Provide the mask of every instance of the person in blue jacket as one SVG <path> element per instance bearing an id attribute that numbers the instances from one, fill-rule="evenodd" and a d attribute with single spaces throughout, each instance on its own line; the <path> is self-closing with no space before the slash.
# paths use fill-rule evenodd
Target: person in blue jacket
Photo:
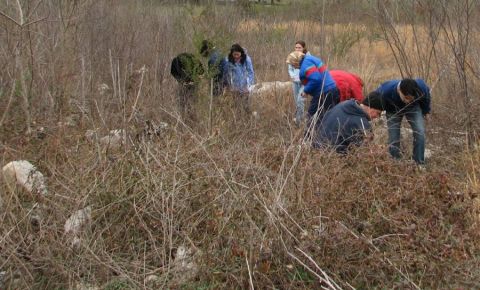
<path id="1" fill-rule="evenodd" d="M 431 110 L 430 106 L 431 102 L 430 88 L 428 87 L 423 79 L 414 79 L 407 78 L 400 80 L 392 80 L 385 82 L 374 91 L 380 94 L 384 100 L 387 120 L 388 134 L 388 146 L 390 154 L 396 159 L 401 158 L 400 141 L 401 136 L 400 131 L 403 117 L 406 117 L 412 129 L 413 135 L 413 160 L 418 164 L 423 165 L 425 162 L 424 151 L 425 153 L 425 124 L 424 119 L 426 119 Z"/>
<path id="2" fill-rule="evenodd" d="M 200 54 L 204 57 L 208 58 L 208 75 L 212 80 L 212 86 L 211 91 L 212 89 L 213 96 L 218 96 L 222 94 L 223 90 L 223 69 L 225 65 L 225 58 L 221 55 L 219 51 L 210 40 L 203 40 L 200 49 Z"/>
<path id="3" fill-rule="evenodd" d="M 299 73 L 299 77 L 304 87 L 303 95 L 311 95 L 311 101 L 308 110 L 308 119 L 307 126 L 309 126 L 316 113 L 317 115 L 317 125 L 321 122 L 325 113 L 334 106 L 339 103 L 340 99 L 339 93 L 335 82 L 331 76 L 326 66 L 321 59 L 311 55 L 306 55 L 298 51 L 294 51 L 288 56 L 287 61 L 291 65 L 300 69 Z"/>
<path id="4" fill-rule="evenodd" d="M 370 121 L 379 117 L 384 109 L 384 102 L 382 97 L 377 91 L 370 94 L 360 103 L 356 100 L 347 100 L 335 106 L 325 114 L 323 121 L 314 131 L 312 145 L 314 148 L 333 147 L 339 153 L 347 153 L 352 146 L 360 146 L 366 139 L 370 139 L 373 136 L 371 131 L 372 129 Z"/>
<path id="5" fill-rule="evenodd" d="M 252 61 L 243 48 L 238 44 L 233 44 L 228 55 L 225 60 L 225 64 L 223 70 L 223 78 L 226 89 L 232 93 L 236 101 L 240 103 L 243 108 L 246 112 L 250 112 L 249 97 L 250 93 L 255 81 L 255 76 Z"/>

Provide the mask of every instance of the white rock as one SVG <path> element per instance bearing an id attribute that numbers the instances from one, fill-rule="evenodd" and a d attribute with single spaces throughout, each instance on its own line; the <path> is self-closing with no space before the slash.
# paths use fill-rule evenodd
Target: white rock
<path id="1" fill-rule="evenodd" d="M 160 122 L 158 126 L 159 129 L 167 129 L 169 126 L 169 124 L 165 122 Z"/>
<path id="2" fill-rule="evenodd" d="M 47 189 L 45 183 L 45 179 L 42 173 L 37 170 L 36 167 L 29 162 L 24 160 L 18 161 L 13 161 L 9 163 L 3 167 L 3 173 L 5 180 L 9 183 L 15 183 L 31 193 L 39 193 L 44 195 L 47 194 Z"/>
<path id="3" fill-rule="evenodd" d="M 117 129 L 115 130 L 111 130 L 108 135 L 103 137 L 99 140 L 100 144 L 113 148 L 118 148 L 122 146 L 122 144 L 125 144 L 126 140 L 126 134 L 125 130 L 121 129 Z"/>
<path id="4" fill-rule="evenodd" d="M 433 155 L 433 150 L 426 148 L 424 153 L 424 157 L 427 158 L 431 158 Z"/>
<path id="5" fill-rule="evenodd" d="M 73 238 L 71 242 L 71 248 L 75 249 L 79 249 L 81 245 L 82 241 L 78 236 L 77 236 L 73 237 Z"/>
<path id="6" fill-rule="evenodd" d="M 146 66 L 144 64 L 141 68 L 136 71 L 136 73 L 140 74 L 148 72 L 148 70 Z"/>
<path id="7" fill-rule="evenodd" d="M 253 94 L 262 94 L 271 92 L 275 92 L 277 90 L 282 90 L 289 89 L 292 87 L 292 83 L 289 81 L 285 82 L 279 81 L 274 81 L 272 82 L 267 82 L 259 83 L 253 86 L 252 93 Z"/>
<path id="8" fill-rule="evenodd" d="M 108 85 L 105 83 L 101 83 L 103 84 L 98 85 L 97 89 L 98 91 L 101 95 L 105 95 L 109 90 L 110 89 Z"/>
<path id="9" fill-rule="evenodd" d="M 91 210 L 92 212 L 91 206 L 88 206 L 83 209 L 77 211 L 69 217 L 65 223 L 64 228 L 65 234 L 73 237 L 77 237 L 86 227 L 90 225 L 91 221 Z"/>
<path id="10" fill-rule="evenodd" d="M 198 267 L 194 260 L 194 256 L 193 250 L 184 246 L 181 246 L 177 249 L 172 269 L 174 273 L 175 273 L 179 283 L 184 283 L 194 278 L 198 271 Z"/>

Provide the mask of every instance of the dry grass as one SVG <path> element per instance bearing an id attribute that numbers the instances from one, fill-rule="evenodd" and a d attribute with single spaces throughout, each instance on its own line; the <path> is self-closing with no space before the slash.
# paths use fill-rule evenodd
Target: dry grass
<path id="1" fill-rule="evenodd" d="M 374 24 L 329 24 L 322 27 L 318 19 L 292 20 L 300 11 L 280 12 L 234 13 L 229 6 L 183 7 L 98 1 L 71 8 L 76 12 L 69 25 L 43 21 L 31 27 L 33 58 L 24 60 L 30 69 L 32 113 L 35 128 L 44 127 L 47 134 L 24 135 L 19 101 L 15 98 L 1 128 L 2 164 L 19 159 L 29 160 L 47 176 L 50 195 L 44 199 L 1 185 L 3 203 L 0 212 L 0 272 L 5 271 L 4 287 L 12 289 L 73 289 L 80 283 L 111 289 L 237 289 L 402 288 L 479 288 L 479 153 L 467 150 L 460 123 L 458 105 L 447 101 L 455 90 L 454 72 L 449 72 L 434 93 L 432 121 L 428 124 L 428 148 L 435 150 L 426 171 L 420 171 L 407 160 L 393 162 L 382 145 L 374 144 L 342 157 L 330 152 L 311 150 L 301 139 L 304 130 L 295 128 L 291 120 L 294 108 L 290 91 L 279 90 L 254 98 L 252 105 L 260 118 L 244 116 L 234 108 L 230 97 L 215 99 L 210 113 L 207 82 L 203 82 L 196 108 L 196 119 L 183 122 L 178 116 L 175 105 L 175 82 L 169 75 L 170 59 L 181 51 L 195 51 L 198 39 L 212 36 L 223 50 L 235 41 L 245 45 L 253 59 L 258 81 L 287 80 L 285 57 L 296 39 L 305 39 L 312 51 L 327 60 L 331 68 L 341 68 L 358 73 L 364 78 L 368 90 L 376 87 L 379 82 L 397 76 L 395 64 L 387 45 L 379 39 Z M 71 214 L 88 205 L 93 206 L 92 224 L 82 235 L 81 247 L 72 249 L 63 232 L 64 223 Z M 112 129 L 125 128 L 130 140 L 119 149 L 106 148 L 85 138 L 85 130 L 97 128 L 101 137 Z M 13 42 L 7 42 L 0 59 L 6 65 L 0 79 L 5 88 L 1 98 L 6 100 L 16 73 L 14 64 L 7 57 Z M 170 128 L 147 138 L 134 138 L 144 127 L 145 120 L 168 122 Z M 18 29 L 6 21 L 0 39 L 15 37 Z M 50 12 L 58 18 L 58 11 L 41 4 L 36 16 Z M 58 124 L 73 116 L 79 120 L 75 127 Z M 348 48 L 349 36 L 358 32 L 359 38 Z M 84 96 L 87 114 L 82 114 L 80 103 Z M 186 249 L 188 257 L 181 261 L 179 249 Z M 33 214 L 41 217 L 41 223 L 31 223 Z M 144 64 L 148 68 L 142 79 L 139 70 Z M 323 33 L 327 43 L 319 42 L 318 33 Z M 0 107 L 2 113 L 8 108 L 5 100 Z M 107 84 L 108 89 L 98 90 L 100 84 Z M 346 21 L 338 14 L 338 23 Z"/>

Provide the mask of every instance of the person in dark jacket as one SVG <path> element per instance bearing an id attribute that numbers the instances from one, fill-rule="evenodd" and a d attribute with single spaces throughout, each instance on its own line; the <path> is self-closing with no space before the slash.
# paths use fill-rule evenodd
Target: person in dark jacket
<path id="1" fill-rule="evenodd" d="M 199 59 L 190 53 L 181 53 L 172 60 L 171 67 L 171 75 L 178 81 L 178 92 L 177 101 L 182 117 L 186 117 L 186 114 L 193 118 L 193 105 L 196 100 L 198 87 L 199 86 L 200 76 L 204 74 L 204 69 L 202 64 Z"/>
<path id="2" fill-rule="evenodd" d="M 212 79 L 212 84 L 211 90 L 214 96 L 218 96 L 222 94 L 223 90 L 223 70 L 225 66 L 225 59 L 216 48 L 212 42 L 208 40 L 203 40 L 200 50 L 200 54 L 204 57 L 208 58 L 208 76 Z"/>
<path id="3" fill-rule="evenodd" d="M 384 107 L 383 97 L 378 93 L 374 92 L 369 95 L 360 103 L 356 100 L 347 100 L 337 105 L 327 112 L 322 122 L 316 129 L 313 138 L 312 146 L 315 148 L 332 147 L 339 153 L 347 153 L 349 149 L 354 145 L 359 146 L 364 142 L 365 138 L 369 138 L 372 136 L 371 132 L 372 128 L 370 122 L 372 120 L 379 117 Z"/>
<path id="4" fill-rule="evenodd" d="M 388 144 L 390 154 L 396 159 L 401 158 L 400 141 L 400 130 L 403 117 L 406 117 L 412 129 L 413 135 L 413 160 L 418 164 L 423 165 L 425 162 L 424 151 L 425 153 L 425 124 L 424 120 L 431 111 L 430 105 L 431 101 L 430 89 L 423 79 L 413 79 L 408 78 L 400 80 L 392 80 L 385 82 L 374 91 L 380 94 L 384 100 L 387 120 L 388 134 Z"/>

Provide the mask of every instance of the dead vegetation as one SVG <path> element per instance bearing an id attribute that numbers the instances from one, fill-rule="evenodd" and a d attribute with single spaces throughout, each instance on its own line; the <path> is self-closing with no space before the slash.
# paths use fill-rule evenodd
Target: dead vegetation
<path id="1" fill-rule="evenodd" d="M 254 95 L 252 105 L 258 116 L 241 116 L 228 97 L 210 100 L 206 79 L 196 106 L 195 120 L 181 120 L 175 106 L 175 82 L 169 75 L 170 59 L 179 52 L 195 50 L 199 39 L 212 37 L 224 51 L 235 40 L 246 46 L 253 60 L 258 82 L 287 81 L 285 58 L 296 39 L 305 39 L 312 52 L 320 55 L 332 66 L 360 73 L 370 91 L 381 81 L 399 75 L 393 53 L 382 36 L 381 21 L 360 15 L 349 25 L 341 15 L 331 15 L 322 22 L 312 14 L 321 15 L 321 6 L 305 14 L 305 20 L 295 22 L 305 7 L 301 6 L 287 10 L 243 10 L 229 6 L 176 6 L 137 2 L 83 1 L 56 6 L 53 1 L 18 1 L 26 18 L 24 26 L 13 23 L 19 11 L 15 1 L 0 4 L 3 15 L 0 37 L 7 44 L 1 48 L 0 62 L 6 65 L 0 76 L 2 104 L 1 139 L 2 166 L 14 160 L 28 160 L 45 176 L 48 195 L 38 196 L 1 182 L 0 289 L 212 289 L 253 288 L 262 289 L 479 288 L 479 201 L 480 151 L 468 141 L 455 63 L 449 63 L 448 46 L 439 46 L 429 80 L 435 82 L 432 118 L 427 126 L 428 144 L 434 151 L 424 172 L 407 160 L 391 161 L 382 142 L 358 149 L 347 157 L 328 152 L 311 150 L 291 121 L 294 107 L 289 88 L 279 87 Z M 471 97 L 477 90 L 478 60 L 466 72 Z M 400 36 L 412 40 L 413 31 L 403 22 L 394 27 Z M 415 45 L 408 41 L 406 62 L 414 66 Z M 88 208 L 88 227 L 73 217 Z M 29 97 L 29 117 L 22 113 L 25 92 Z M 113 132 L 120 132 L 121 142 L 111 147 Z M 415 33 L 422 39 L 429 30 L 424 26 Z M 478 25 L 472 20 L 472 35 L 478 35 Z M 322 43 L 316 36 L 321 32 L 330 42 Z M 71 225 L 83 226 L 72 237 Z M 11 59 L 21 45 L 22 55 Z M 339 8 L 325 1 L 326 8 Z M 473 106 L 470 117 L 478 116 Z M 476 59 L 474 51 L 467 56 Z"/>

